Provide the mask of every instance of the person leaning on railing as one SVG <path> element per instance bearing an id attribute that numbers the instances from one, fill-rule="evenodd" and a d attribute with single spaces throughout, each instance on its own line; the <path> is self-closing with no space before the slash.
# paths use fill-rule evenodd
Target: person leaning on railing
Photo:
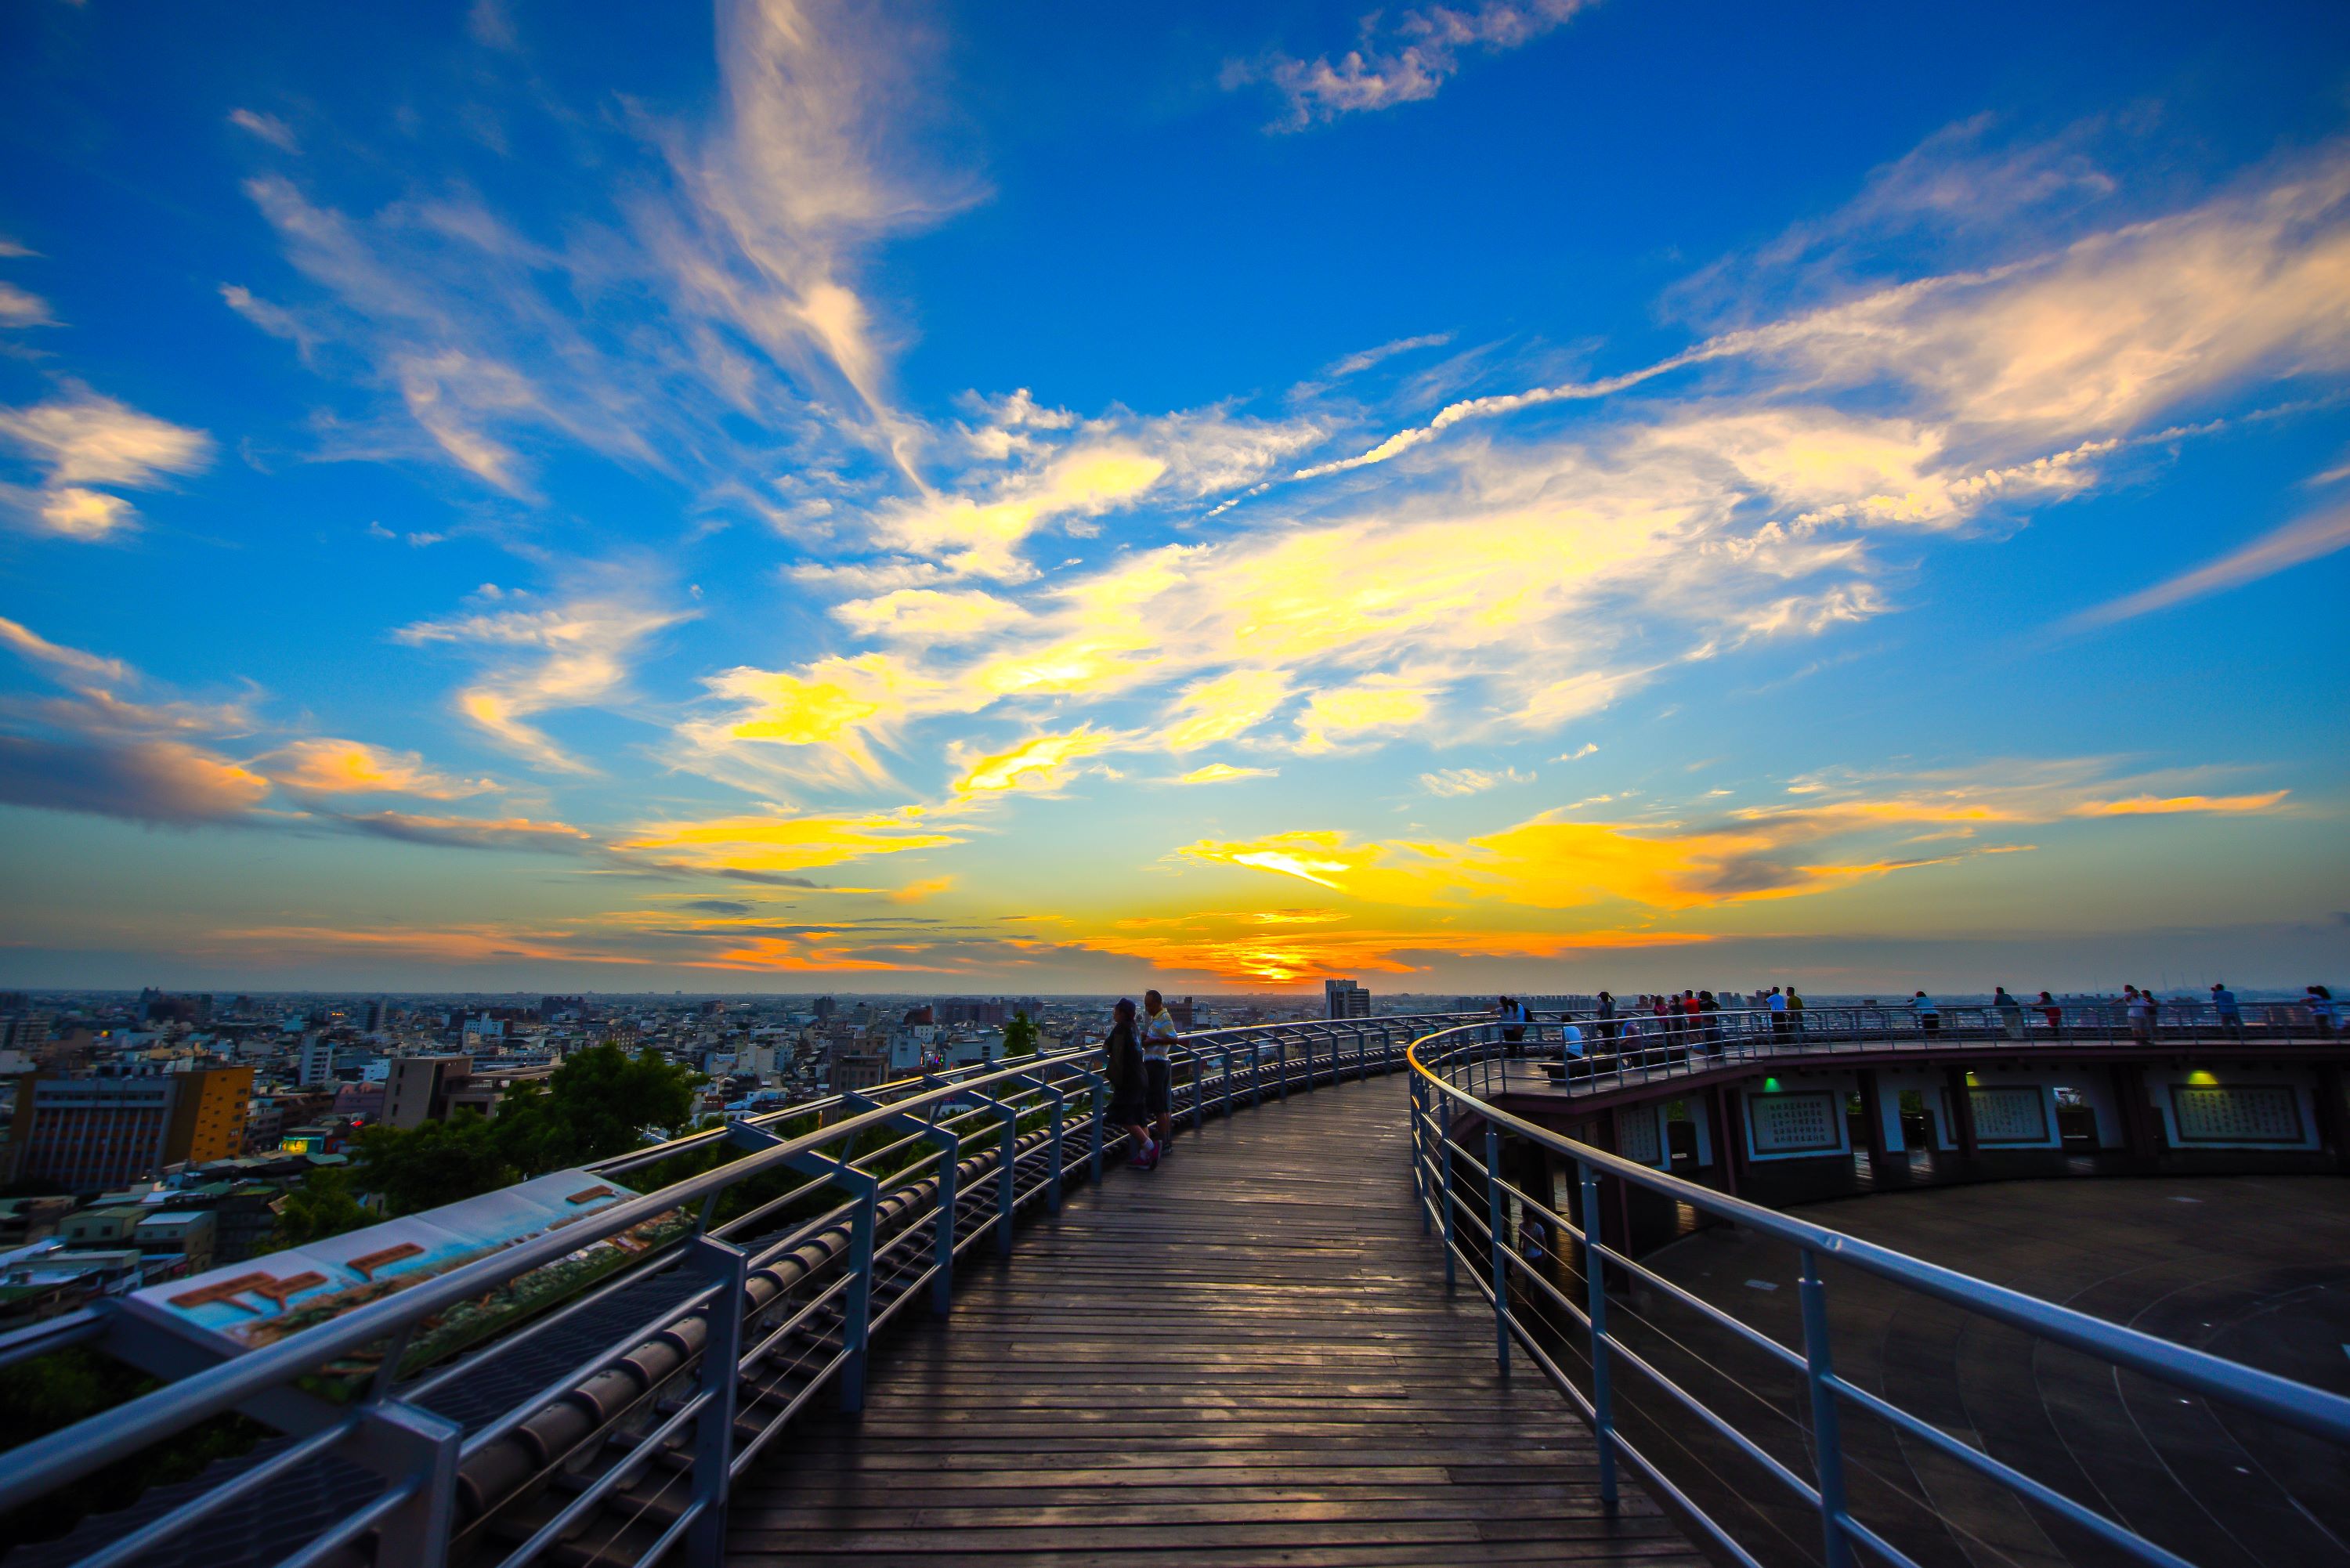
<path id="1" fill-rule="evenodd" d="M 1155 1168 L 1159 1151 L 1146 1125 L 1149 1118 L 1146 1088 L 1147 1075 L 1137 1030 L 1135 1006 L 1129 999 L 1120 999 L 1114 1011 L 1114 1023 L 1105 1044 L 1106 1068 L 1112 1096 L 1106 1119 L 1128 1132 L 1132 1165 L 1144 1170 Z"/>
<path id="2" fill-rule="evenodd" d="M 1171 1051 L 1180 1033 L 1170 1013 L 1165 1009 L 1160 992 L 1154 989 L 1146 992 L 1140 1031 L 1140 1043 L 1147 1107 L 1156 1118 L 1158 1153 L 1162 1156 L 1171 1145 L 1173 1131 L 1171 1109 Z"/>

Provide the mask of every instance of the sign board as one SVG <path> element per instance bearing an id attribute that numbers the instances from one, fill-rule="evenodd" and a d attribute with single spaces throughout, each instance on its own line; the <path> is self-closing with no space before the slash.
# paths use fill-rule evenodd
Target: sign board
<path id="1" fill-rule="evenodd" d="M 1746 1095 L 1742 1098 L 1748 1113 L 1751 1151 L 1755 1158 L 1841 1152 L 1847 1147 L 1841 1096 L 1827 1091 L 1793 1091 Z"/>
<path id="2" fill-rule="evenodd" d="M 571 1169 L 449 1205 L 134 1293 L 130 1299 L 135 1311 L 230 1353 L 259 1348 L 387 1295 L 586 1218 L 638 1195 L 587 1170 Z M 545 1303 L 550 1291 L 563 1294 L 658 1243 L 664 1216 L 598 1242 L 521 1277 L 428 1325 L 417 1346 L 463 1322 L 466 1343 L 516 1313 Z M 444 1342 L 421 1357 L 427 1361 L 456 1346 Z"/>

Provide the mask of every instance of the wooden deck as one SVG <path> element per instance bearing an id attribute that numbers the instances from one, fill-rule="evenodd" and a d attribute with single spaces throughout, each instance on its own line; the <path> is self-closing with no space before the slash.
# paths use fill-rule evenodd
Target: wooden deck
<path id="1" fill-rule="evenodd" d="M 1591 1437 L 1535 1370 L 1496 1376 L 1491 1316 L 1466 1282 L 1448 1298 L 1438 1244 L 1422 1236 L 1413 1208 L 1400 1080 L 1323 1088 L 1186 1133 L 1157 1172 L 1118 1171 L 1023 1231 L 1013 1263 L 967 1267 L 951 1319 L 910 1323 L 877 1348 L 865 1415 L 800 1422 L 736 1486 L 729 1525 L 735 1563 L 892 1564 L 1353 1564 L 1631 1562 L 1676 1568 L 1706 1561 L 1627 1480 L 1614 1516 L 1598 1504 Z"/>

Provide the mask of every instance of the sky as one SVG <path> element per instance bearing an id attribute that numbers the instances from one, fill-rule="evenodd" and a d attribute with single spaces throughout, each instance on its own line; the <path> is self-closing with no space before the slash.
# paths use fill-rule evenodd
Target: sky
<path id="1" fill-rule="evenodd" d="M 2344 614 L 2350 545 L 2350 7 L 2321 4 L 1752 7 L 1700 0 L 1124 5 L 723 0 L 714 9 L 505 0 L 376 7 L 26 0 L 0 23 L 0 983 L 45 987 L 988 992 L 1308 986 L 1346 974 L 1378 992 L 1798 983 L 1814 992 L 2350 981 Z"/>

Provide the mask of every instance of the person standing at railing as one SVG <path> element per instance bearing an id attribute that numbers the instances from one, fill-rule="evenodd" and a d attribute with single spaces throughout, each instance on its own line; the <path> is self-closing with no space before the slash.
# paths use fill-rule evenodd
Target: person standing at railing
<path id="1" fill-rule="evenodd" d="M 1790 1033 L 1799 1036 L 1804 1031 L 1804 1002 L 1791 983 L 1785 991 Z"/>
<path id="2" fill-rule="evenodd" d="M 1171 1111 L 1171 1051 L 1180 1033 L 1158 990 L 1146 992 L 1140 1037 L 1147 1107 L 1156 1118 L 1158 1153 L 1161 1156 L 1171 1147 L 1173 1129 Z"/>
<path id="3" fill-rule="evenodd" d="M 1783 1042 L 1791 1031 L 1787 998 L 1779 985 L 1773 985 L 1766 995 L 1764 1004 L 1769 1012 L 1771 1028 L 1774 1040 Z"/>
<path id="4" fill-rule="evenodd" d="M 2125 987 L 2126 1009 L 2131 1035 L 2134 1040 L 2141 1044 L 2150 1043 L 2153 1036 L 2157 1015 L 2155 998 L 2150 992 L 2141 991 L 2133 985 Z"/>
<path id="5" fill-rule="evenodd" d="M 2244 1038 L 2241 1012 L 2236 995 L 2221 982 L 2215 982 L 2210 988 L 2210 999 L 2220 1028 L 2232 1038 L 2241 1041 Z"/>
<path id="6" fill-rule="evenodd" d="M 2039 994 L 2034 1004 L 2035 1009 L 2042 1013 L 2049 1029 L 2054 1033 L 2061 1033 L 2063 1026 L 2062 1007 L 2048 991 L 2043 990 Z"/>
<path id="7" fill-rule="evenodd" d="M 1529 1015 L 1523 1002 L 1507 996 L 1498 998 L 1496 1014 L 1502 1025 L 1501 1033 L 1505 1047 L 1504 1055 L 1517 1056 L 1525 1036 L 1525 1028 Z"/>
<path id="8" fill-rule="evenodd" d="M 1614 1041 L 1617 1036 L 1617 1005 L 1611 993 L 1604 991 L 1598 993 L 1595 1022 L 1597 1033 L 1601 1041 Z"/>
<path id="9" fill-rule="evenodd" d="M 1705 1047 L 1710 1054 L 1718 1054 L 1721 1048 L 1721 1037 L 1718 1015 L 1721 1010 L 1718 1001 L 1709 989 L 1698 992 L 1699 1017 L 1702 1031 Z"/>
<path id="10" fill-rule="evenodd" d="M 2339 1020 L 2337 1006 L 2327 987 L 2320 983 L 2305 987 L 2308 1006 L 2315 1032 L 2321 1038 L 2331 1038 L 2335 1034 Z"/>
<path id="11" fill-rule="evenodd" d="M 1929 1036 L 1939 1036 L 1940 1023 L 1939 1009 L 1928 994 L 1921 990 L 1915 992 L 1909 1006 L 1922 1033 Z"/>
<path id="12" fill-rule="evenodd" d="M 1998 1015 L 2006 1037 L 2011 1040 L 2022 1040 L 2024 1036 L 2024 1020 L 2022 1005 L 2002 985 L 1995 988 L 1992 1005 Z"/>
<path id="13" fill-rule="evenodd" d="M 1120 999 L 1114 1009 L 1114 1022 L 1105 1044 L 1106 1066 L 1112 1096 L 1106 1118 L 1112 1124 L 1123 1127 L 1128 1137 L 1132 1166 L 1142 1170 L 1156 1168 L 1159 1151 L 1148 1128 L 1147 1075 L 1137 1030 L 1135 1006 L 1129 999 Z"/>

